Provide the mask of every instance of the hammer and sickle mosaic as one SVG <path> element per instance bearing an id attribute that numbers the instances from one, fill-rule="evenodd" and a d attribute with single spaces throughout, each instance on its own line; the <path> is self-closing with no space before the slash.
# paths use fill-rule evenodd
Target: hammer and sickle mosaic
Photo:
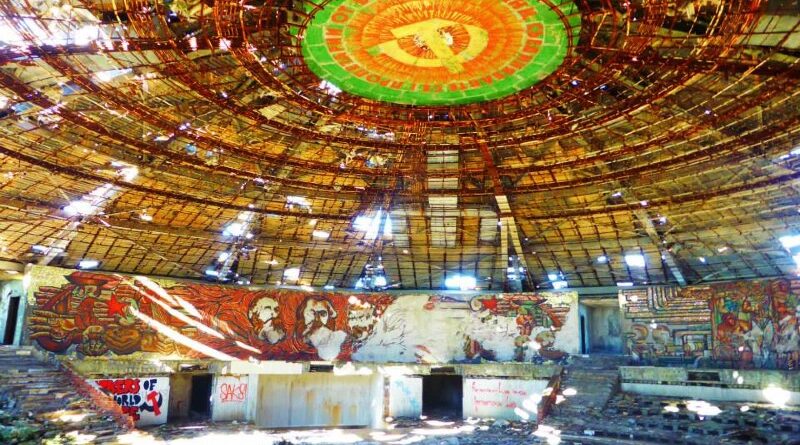
<path id="1" fill-rule="evenodd" d="M 424 105 L 466 104 L 504 97 L 534 85 L 557 69 L 577 42 L 580 16 L 573 2 L 569 0 L 555 6 L 535 0 L 333 0 L 311 18 L 303 39 L 303 52 L 306 63 L 315 74 L 348 93 L 376 100 L 401 104 Z"/>

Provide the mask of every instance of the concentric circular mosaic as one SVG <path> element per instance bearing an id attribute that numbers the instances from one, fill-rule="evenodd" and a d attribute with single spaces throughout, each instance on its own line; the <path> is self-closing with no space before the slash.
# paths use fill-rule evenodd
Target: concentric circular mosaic
<path id="1" fill-rule="evenodd" d="M 309 68 L 322 79 L 349 93 L 376 100 L 401 104 L 428 105 L 466 104 L 500 98 L 532 86 L 556 70 L 564 60 L 570 47 L 569 36 L 577 39 L 581 16 L 570 0 L 552 8 L 539 0 L 332 0 L 311 19 L 303 43 L 303 53 Z"/>

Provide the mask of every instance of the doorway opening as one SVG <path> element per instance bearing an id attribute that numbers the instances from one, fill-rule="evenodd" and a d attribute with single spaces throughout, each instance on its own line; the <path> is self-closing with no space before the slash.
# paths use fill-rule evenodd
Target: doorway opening
<path id="1" fill-rule="evenodd" d="M 429 375 L 423 377 L 422 393 L 423 397 L 422 411 L 425 416 L 437 418 L 442 418 L 461 419 L 463 410 L 463 378 L 459 375 Z"/>
<path id="2" fill-rule="evenodd" d="M 21 296 L 13 296 L 9 298 L 9 302 L 6 320 L 5 330 L 2 345 L 13 345 L 15 341 L 15 337 L 17 326 Z"/>
<path id="3" fill-rule="evenodd" d="M 209 374 L 192 375 L 192 379 L 189 416 L 192 419 L 208 419 L 211 415 L 211 405 L 210 401 L 212 393 L 212 376 Z"/>
<path id="4" fill-rule="evenodd" d="M 586 354 L 588 348 L 587 346 L 585 317 L 582 313 L 580 316 L 580 333 L 581 345 L 580 350 L 581 354 Z"/>

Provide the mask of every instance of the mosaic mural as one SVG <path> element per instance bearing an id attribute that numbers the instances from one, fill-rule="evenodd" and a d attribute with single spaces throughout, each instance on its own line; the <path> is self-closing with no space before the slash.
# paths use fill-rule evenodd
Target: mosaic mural
<path id="1" fill-rule="evenodd" d="M 403 104 L 434 105 L 471 103 L 503 97 L 529 87 L 555 71 L 577 41 L 580 27 L 580 12 L 571 0 L 557 1 L 551 9 L 548 3 L 536 0 L 333 0 L 312 17 L 303 40 L 303 56 L 309 68 L 322 79 L 349 93 L 377 100 Z"/>
<path id="2" fill-rule="evenodd" d="M 714 343 L 713 355 L 716 360 L 730 361 L 741 367 L 800 369 L 800 326 L 797 319 L 800 314 L 800 280 L 774 280 L 770 281 L 736 282 L 713 285 L 711 301 Z"/>
<path id="3" fill-rule="evenodd" d="M 619 295 L 623 319 L 625 350 L 639 359 L 658 359 L 669 358 L 692 359 L 703 356 L 711 345 L 711 330 L 709 302 L 709 294 L 702 288 L 652 287 L 645 289 L 622 290 Z"/>
<path id="4" fill-rule="evenodd" d="M 623 328 L 626 336 L 626 351 L 641 360 L 693 359 L 704 357 L 720 366 L 743 368 L 763 368 L 800 369 L 800 326 L 797 319 L 800 314 L 800 280 L 779 280 L 743 281 L 715 284 L 703 287 L 675 288 L 655 287 L 639 290 L 626 290 L 619 293 L 620 305 L 624 318 Z"/>
<path id="5" fill-rule="evenodd" d="M 28 320 L 31 339 L 47 350 L 58 353 L 76 353 L 86 356 L 122 356 L 143 353 L 180 357 L 209 357 L 223 360 L 246 359 L 301 361 L 421 362 L 426 363 L 471 362 L 485 360 L 530 362 L 557 359 L 578 349 L 577 294 L 565 293 L 484 296 L 464 301 L 440 296 L 420 295 L 393 297 L 383 294 L 356 294 L 254 289 L 191 283 L 155 282 L 143 277 L 130 277 L 41 267 L 33 270 L 31 292 L 34 306 Z"/>

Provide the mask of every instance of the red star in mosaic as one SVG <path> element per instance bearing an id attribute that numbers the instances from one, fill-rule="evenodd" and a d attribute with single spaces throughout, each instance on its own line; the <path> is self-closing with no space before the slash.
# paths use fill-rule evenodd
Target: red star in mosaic
<path id="1" fill-rule="evenodd" d="M 492 295 L 491 299 L 484 299 L 480 300 L 484 308 L 489 310 L 494 311 L 496 310 L 498 305 L 498 301 L 496 297 Z"/>
<path id="2" fill-rule="evenodd" d="M 116 297 L 116 295 L 112 295 L 108 303 L 107 316 L 111 317 L 116 314 L 121 317 L 125 317 L 125 310 L 128 306 L 128 304 L 119 301 Z"/>

